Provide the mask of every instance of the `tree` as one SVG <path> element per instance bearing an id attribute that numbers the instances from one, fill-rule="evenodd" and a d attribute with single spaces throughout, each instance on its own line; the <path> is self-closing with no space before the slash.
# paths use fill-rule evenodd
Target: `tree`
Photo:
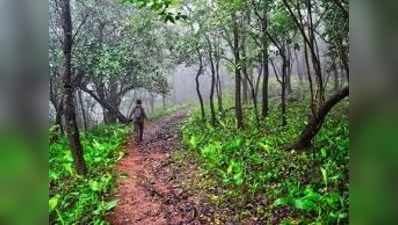
<path id="1" fill-rule="evenodd" d="M 212 44 L 209 37 L 207 36 L 206 35 L 206 39 L 208 46 L 208 54 L 210 66 L 211 74 L 211 79 L 210 98 L 210 107 L 211 119 L 211 123 L 215 126 L 217 122 L 215 109 L 214 100 L 214 96 L 216 85 L 216 70 L 214 58 L 214 53 L 213 49 Z"/>
<path id="2" fill-rule="evenodd" d="M 79 130 L 77 126 L 75 113 L 74 102 L 74 86 L 72 83 L 72 72 L 71 70 L 72 66 L 71 62 L 72 54 L 72 34 L 72 22 L 70 10 L 70 0 L 62 0 L 62 17 L 64 38 L 63 42 L 64 64 L 64 70 L 62 78 L 63 81 L 64 93 L 63 99 L 65 116 L 65 128 L 71 149 L 72 155 L 74 159 L 75 164 L 77 173 L 83 175 L 87 173 L 87 169 L 85 163 L 82 146 L 80 141 L 80 137 Z"/>
<path id="3" fill-rule="evenodd" d="M 239 32 L 239 28 L 238 19 L 236 15 L 236 12 L 232 12 L 231 17 L 232 21 L 233 39 L 233 52 L 235 61 L 234 65 L 235 77 L 235 110 L 237 122 L 237 127 L 239 128 L 243 128 L 244 124 L 243 123 L 243 114 L 241 98 L 241 67 L 240 50 L 239 39 L 240 35 Z"/>
<path id="4" fill-rule="evenodd" d="M 295 30 L 292 22 L 289 17 L 283 9 L 282 11 L 279 4 L 272 5 L 273 6 L 273 14 L 270 21 L 271 26 L 269 28 L 266 32 L 269 39 L 277 49 L 277 53 L 281 58 L 282 63 L 281 68 L 281 78 L 278 77 L 278 73 L 273 61 L 271 60 L 275 75 L 277 79 L 281 86 L 281 100 L 282 116 L 281 118 L 282 122 L 282 126 L 287 126 L 286 105 L 286 98 L 290 73 L 290 60 L 291 54 L 289 54 L 290 46 L 295 35 Z"/>
<path id="5" fill-rule="evenodd" d="M 347 86 L 337 92 L 326 101 L 319 109 L 316 115 L 312 116 L 308 124 L 302 132 L 299 137 L 297 141 L 291 146 L 288 148 L 299 150 L 304 149 L 310 147 L 311 142 L 313 138 L 314 138 L 321 128 L 324 121 L 327 115 L 334 106 L 349 95 L 349 87 Z"/>
<path id="6" fill-rule="evenodd" d="M 261 114 L 264 119 L 268 115 L 269 105 L 268 87 L 269 83 L 269 55 L 268 57 L 269 40 L 267 36 L 268 27 L 269 23 L 269 15 L 268 15 L 270 8 L 270 1 L 268 0 L 264 1 L 264 0 L 259 1 L 255 0 L 251 0 L 253 10 L 260 28 L 260 33 L 259 37 L 260 41 L 256 41 L 261 50 L 261 64 L 263 80 L 262 83 L 262 103 Z"/>
<path id="7" fill-rule="evenodd" d="M 300 32 L 304 41 L 304 47 L 305 59 L 307 67 L 308 78 L 310 83 L 311 97 L 311 110 L 312 114 L 307 125 L 301 133 L 296 142 L 289 147 L 299 150 L 305 149 L 311 145 L 313 139 L 319 131 L 322 126 L 326 116 L 335 105 L 349 95 L 349 89 L 348 85 L 330 97 L 325 102 L 325 88 L 323 80 L 320 57 L 317 46 L 317 42 L 315 34 L 316 26 L 314 22 L 313 14 L 314 8 L 318 6 L 313 4 L 311 0 L 298 1 L 294 2 L 287 0 L 283 0 L 283 3 L 294 23 Z M 312 67 L 314 71 L 316 79 L 316 93 L 314 93 L 314 88 L 312 85 L 312 80 L 310 72 L 309 73 L 310 68 L 307 55 L 308 55 L 308 50 L 311 57 Z M 338 6 L 345 16 L 345 8 Z M 305 17 L 302 13 L 303 10 L 307 11 Z M 349 17 L 342 17 L 347 21 Z"/>
<path id="8" fill-rule="evenodd" d="M 155 72 L 163 70 L 170 65 L 164 62 L 166 57 L 163 49 L 167 49 L 168 42 L 162 31 L 162 23 L 157 20 L 157 16 L 153 12 L 146 10 L 141 10 L 131 16 L 131 7 L 123 7 L 118 4 L 111 1 L 106 1 L 99 5 L 84 6 L 81 8 L 88 8 L 90 16 L 80 30 L 85 32 L 80 32 L 79 41 L 75 47 L 76 51 L 75 57 L 75 71 L 81 74 L 80 79 L 76 83 L 82 91 L 86 92 L 91 97 L 97 101 L 103 108 L 103 118 L 106 123 L 114 123 L 118 121 L 124 123 L 128 123 L 128 118 L 121 111 L 121 103 L 123 98 L 131 91 L 138 89 L 155 91 L 152 77 L 159 77 Z M 163 93 L 161 89 L 155 92 L 165 98 L 167 93 Z M 170 31 L 165 30 L 167 34 Z"/>

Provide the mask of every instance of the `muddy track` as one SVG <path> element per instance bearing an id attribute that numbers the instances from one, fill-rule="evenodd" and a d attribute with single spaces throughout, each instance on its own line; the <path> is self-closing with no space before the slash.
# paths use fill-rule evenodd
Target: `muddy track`
<path id="1" fill-rule="evenodd" d="M 199 220 L 198 213 L 198 202 L 184 190 L 179 184 L 175 172 L 171 167 L 170 157 L 173 150 L 178 148 L 180 142 L 179 137 L 179 126 L 185 117 L 184 113 L 180 112 L 162 119 L 156 122 L 148 124 L 145 130 L 144 143 L 138 146 L 133 142 L 131 137 L 127 145 L 127 155 L 118 164 L 117 169 L 120 176 L 118 183 L 118 188 L 116 196 L 119 200 L 118 205 L 113 211 L 109 217 L 109 222 L 114 225 L 189 225 L 205 224 Z"/>

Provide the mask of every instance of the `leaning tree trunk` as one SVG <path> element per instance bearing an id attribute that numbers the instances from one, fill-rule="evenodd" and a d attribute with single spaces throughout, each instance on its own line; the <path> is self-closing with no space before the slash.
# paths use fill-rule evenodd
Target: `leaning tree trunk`
<path id="1" fill-rule="evenodd" d="M 297 141 L 293 145 L 289 147 L 289 149 L 302 150 L 307 148 L 311 146 L 313 138 L 315 137 L 321 128 L 325 119 L 327 115 L 334 106 L 341 101 L 346 97 L 349 96 L 349 87 L 347 86 L 342 89 L 329 98 L 319 109 L 315 115 L 313 115 Z"/>
<path id="2" fill-rule="evenodd" d="M 80 140 L 79 131 L 77 126 L 76 119 L 74 104 L 74 89 L 72 83 L 71 65 L 72 49 L 72 25 L 70 9 L 70 0 L 63 0 L 62 9 L 62 19 L 64 35 L 63 49 L 64 57 L 64 72 L 62 77 L 64 88 L 64 96 L 65 128 L 66 132 L 69 142 L 72 154 L 76 167 L 77 173 L 83 175 L 87 173 L 87 170 L 83 154 L 83 149 Z"/>
<path id="3" fill-rule="evenodd" d="M 127 117 L 126 117 L 116 108 L 95 94 L 94 91 L 89 89 L 83 85 L 79 87 L 81 88 L 80 89 L 88 94 L 98 102 L 102 107 L 110 112 L 116 116 L 121 123 L 128 123 L 129 121 Z"/>
<path id="4" fill-rule="evenodd" d="M 119 108 L 121 101 L 121 99 L 117 91 L 118 86 L 116 80 L 113 79 L 111 82 L 110 88 L 107 97 L 108 95 L 108 101 L 112 106 L 113 108 L 118 110 L 119 112 Z M 112 112 L 108 110 L 105 110 L 104 115 L 104 120 L 106 124 L 113 124 L 117 123 L 117 119 L 118 119 L 117 115 Z"/>

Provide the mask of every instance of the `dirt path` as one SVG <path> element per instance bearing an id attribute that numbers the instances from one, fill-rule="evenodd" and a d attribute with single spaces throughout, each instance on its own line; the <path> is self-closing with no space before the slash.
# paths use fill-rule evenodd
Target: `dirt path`
<path id="1" fill-rule="evenodd" d="M 116 197 L 119 198 L 118 206 L 114 210 L 108 220 L 114 225 L 188 225 L 205 224 L 199 220 L 198 213 L 198 200 L 190 196 L 179 185 L 175 178 L 176 176 L 170 166 L 170 161 L 171 151 L 178 147 L 179 141 L 178 129 L 179 124 L 185 116 L 184 113 L 178 113 L 169 116 L 147 126 L 145 130 L 144 143 L 138 146 L 131 141 L 127 144 L 128 155 L 120 161 L 117 168 L 120 175 L 118 190 Z"/>

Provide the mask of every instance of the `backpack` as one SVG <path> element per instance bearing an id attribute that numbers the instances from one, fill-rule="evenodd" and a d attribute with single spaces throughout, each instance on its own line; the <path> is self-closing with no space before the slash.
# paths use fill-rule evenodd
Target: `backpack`
<path id="1" fill-rule="evenodd" d="M 134 110 L 132 117 L 132 120 L 134 123 L 141 122 L 143 118 L 143 111 L 141 107 L 136 107 Z"/>

